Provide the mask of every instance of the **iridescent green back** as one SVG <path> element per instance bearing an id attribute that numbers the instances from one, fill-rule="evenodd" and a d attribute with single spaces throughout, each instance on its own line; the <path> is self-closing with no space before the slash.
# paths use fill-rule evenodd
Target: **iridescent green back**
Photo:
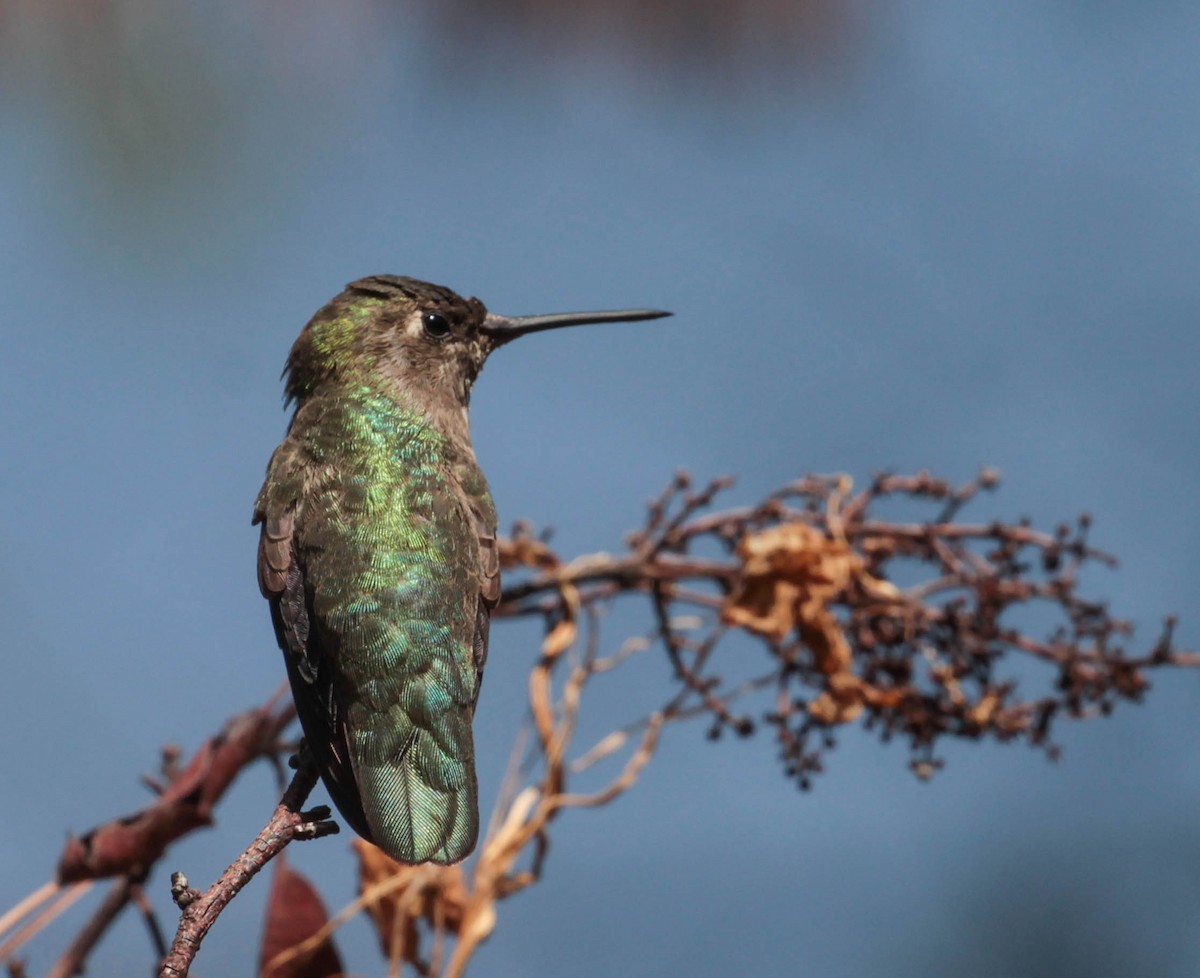
<path id="1" fill-rule="evenodd" d="M 472 850 L 478 833 L 478 806 L 471 723 L 481 675 L 478 634 L 482 626 L 485 652 L 487 613 L 480 600 L 481 565 L 478 520 L 495 527 L 495 514 L 486 484 L 474 461 L 429 425 L 420 413 L 366 384 L 343 387 L 300 405 L 289 436 L 274 455 L 258 506 L 266 518 L 295 506 L 292 547 L 303 588 L 306 636 L 292 619 L 302 616 L 282 597 L 274 605 L 294 687 L 310 684 L 296 695 L 308 741 L 333 740 L 320 762 L 330 791 L 346 818 L 387 852 L 406 863 L 457 861 Z"/>

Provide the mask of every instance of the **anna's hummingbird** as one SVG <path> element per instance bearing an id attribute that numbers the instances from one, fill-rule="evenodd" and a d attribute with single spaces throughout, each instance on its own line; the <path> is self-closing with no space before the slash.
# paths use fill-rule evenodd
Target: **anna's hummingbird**
<path id="1" fill-rule="evenodd" d="M 468 406 L 472 385 L 492 350 L 526 333 L 579 324 L 639 320 L 669 315 L 652 309 L 507 318 L 489 313 L 480 301 L 413 278 L 378 275 L 354 282 L 313 317 L 293 345 L 285 370 L 287 399 L 296 405 L 288 433 L 271 458 L 253 519 L 262 525 L 258 553 L 258 582 L 268 600 L 304 734 L 336 807 L 357 832 L 403 863 L 454 863 L 472 851 L 478 835 L 478 803 L 471 724 L 487 653 L 490 612 L 501 594 L 494 505 L 469 439 Z"/>

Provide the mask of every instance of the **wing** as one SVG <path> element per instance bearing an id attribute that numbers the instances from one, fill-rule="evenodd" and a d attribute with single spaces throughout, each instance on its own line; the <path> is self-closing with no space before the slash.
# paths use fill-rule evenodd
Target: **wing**
<path id="1" fill-rule="evenodd" d="M 477 673 L 476 696 L 477 701 L 488 654 L 491 611 L 499 601 L 501 594 L 501 580 L 495 514 L 489 497 L 485 497 L 484 505 L 471 505 L 471 514 L 478 538 L 480 562 L 480 590 L 477 606 L 473 653 Z"/>
<path id="2" fill-rule="evenodd" d="M 294 700 L 308 746 L 314 756 L 331 797 L 341 814 L 360 835 L 371 838 L 350 759 L 344 710 L 339 707 L 333 668 L 322 646 L 321 630 L 316 627 L 304 566 L 294 536 L 301 514 L 306 463 L 298 449 L 285 441 L 272 457 L 267 479 L 256 506 L 253 523 L 261 525 L 258 553 L 258 577 L 260 589 L 269 602 L 277 640 L 284 656 Z"/>

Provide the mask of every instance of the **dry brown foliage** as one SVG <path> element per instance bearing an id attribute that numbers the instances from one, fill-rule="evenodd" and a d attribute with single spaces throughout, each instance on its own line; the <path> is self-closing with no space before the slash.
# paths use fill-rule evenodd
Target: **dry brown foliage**
<path id="1" fill-rule="evenodd" d="M 342 974 L 344 970 L 340 957 L 332 941 L 316 941 L 313 951 L 302 959 L 295 957 L 282 964 L 274 964 L 284 952 L 306 941 L 326 924 L 328 915 L 321 897 L 308 879 L 290 866 L 285 854 L 281 853 L 275 862 L 268 897 L 259 967 L 260 978 L 333 978 Z"/>
<path id="2" fill-rule="evenodd" d="M 960 521 L 960 509 L 998 481 L 988 470 L 959 488 L 927 475 L 881 475 L 857 492 L 846 477 L 804 478 L 772 494 L 756 506 L 711 511 L 726 479 L 695 489 L 682 474 L 650 506 L 646 521 L 619 555 L 595 554 L 564 562 L 544 538 L 522 524 L 501 544 L 507 584 L 497 617 L 535 616 L 545 623 L 544 641 L 529 676 L 530 721 L 517 738 L 512 766 L 477 854 L 467 865 L 404 867 L 359 841 L 360 894 L 332 920 L 310 912 L 302 940 L 268 942 L 261 973 L 316 977 L 330 974 L 333 932 L 349 917 L 365 911 L 374 922 L 391 974 L 460 976 L 497 924 L 498 903 L 540 880 L 555 819 L 570 809 L 604 806 L 631 788 L 649 763 L 667 724 L 705 716 L 710 737 L 768 732 L 786 775 L 807 788 L 841 730 L 856 722 L 884 737 L 906 739 L 914 772 L 926 778 L 942 764 L 935 750 L 941 737 L 1022 741 L 1054 753 L 1051 730 L 1058 717 L 1084 718 L 1108 712 L 1119 700 L 1142 698 L 1150 668 L 1197 665 L 1200 656 L 1174 649 L 1170 619 L 1155 644 L 1140 654 L 1126 650 L 1130 626 L 1078 592 L 1080 572 L 1090 563 L 1112 565 L 1113 558 L 1089 546 L 1087 516 L 1046 534 L 1026 523 Z M 575 742 L 590 683 L 655 648 L 666 650 L 673 679 L 649 711 L 609 722 L 607 734 L 582 747 Z M 648 605 L 652 629 L 605 649 L 600 626 L 613 601 L 627 596 Z M 616 773 L 589 791 L 572 790 L 572 782 L 607 758 Z M 141 857 L 122 862 L 141 873 L 161 855 L 164 842 L 151 832 Z M 283 813 L 298 834 L 324 814 L 299 812 L 305 789 Z M 0 919 L 0 935 L 36 910 L 35 900 Z M 926 517 L 902 521 L 886 517 L 888 507 L 925 508 Z M 255 873 L 269 857 L 251 847 L 240 859 Z M 9 961 L 24 941 L 23 930 L 0 950 Z M 100 934 L 112 919 L 98 915 L 90 926 Z M 120 876 L 117 887 L 135 884 L 131 871 Z M 1050 614 L 1055 623 L 1032 630 Z M 737 655 L 721 652 L 741 641 Z M 748 661 L 760 668 L 742 676 Z"/>

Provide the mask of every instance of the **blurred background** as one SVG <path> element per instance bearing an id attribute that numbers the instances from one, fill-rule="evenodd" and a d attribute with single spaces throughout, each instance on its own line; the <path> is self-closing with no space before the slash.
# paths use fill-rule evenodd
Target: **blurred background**
<path id="1" fill-rule="evenodd" d="M 1122 556 L 1122 568 L 1086 579 L 1153 642 L 1163 613 L 1181 612 L 1180 645 L 1200 647 L 1197 402 L 1200 223 L 1200 5 L 1116 3 L 649 0 L 570 5 L 528 0 L 374 3 L 0 0 L 0 615 L 5 620 L 0 825 L 0 910 L 50 877 L 65 835 L 140 806 L 162 742 L 193 748 L 231 713 L 263 701 L 284 674 L 256 581 L 251 508 L 268 455 L 284 431 L 279 372 L 294 334 L 347 280 L 382 271 L 433 279 L 509 313 L 647 305 L 676 311 L 663 323 L 551 334 L 498 353 L 473 401 L 475 443 L 502 515 L 554 525 L 563 554 L 616 547 L 675 468 L 741 477 L 729 501 L 748 502 L 801 473 L 926 468 L 962 481 L 988 462 L 1006 474 L 1002 493 L 974 505 L 979 518 L 1032 516 L 1043 527 L 1091 510 L 1095 543 Z M 478 975 L 1194 976 L 1200 966 L 1198 675 L 1159 674 L 1147 701 L 1099 722 L 1060 725 L 1061 763 L 1024 749 L 964 744 L 929 784 L 912 777 L 903 747 L 848 733 L 809 794 L 782 778 L 766 737 L 709 744 L 700 726 L 674 728 L 638 787 L 612 807 L 561 820 L 543 884 L 502 905 L 498 929 L 474 964 Z M 210 830 L 174 847 L 149 887 L 169 923 L 168 869 L 207 885 L 260 827 L 276 790 L 262 765 L 244 774 Z M 520 714 L 537 631 L 497 626 L 477 725 L 483 795 L 494 795 Z M 221 920 L 196 965 L 204 975 L 252 973 L 266 885 L 254 884 Z M 336 909 L 354 892 L 345 835 L 291 852 Z M 128 914 L 92 960 L 91 974 L 142 973 L 151 957 L 141 923 Z M 353 973 L 383 974 L 372 932 L 359 920 L 338 938 Z M 95 897 L 30 948 L 30 974 L 42 974 Z"/>

